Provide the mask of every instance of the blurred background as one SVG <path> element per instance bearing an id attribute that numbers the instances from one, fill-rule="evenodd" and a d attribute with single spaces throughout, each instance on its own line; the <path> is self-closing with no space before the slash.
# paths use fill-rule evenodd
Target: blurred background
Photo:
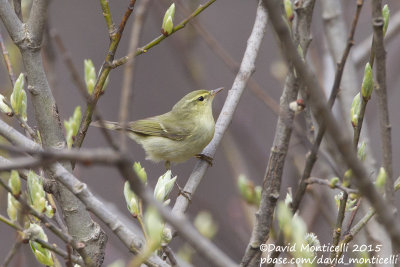
<path id="1" fill-rule="evenodd" d="M 275 132 L 277 116 L 266 103 L 267 96 L 279 103 L 286 72 L 274 35 L 269 26 L 260 51 L 253 79 L 259 86 L 259 90 L 247 88 L 243 94 L 228 131 L 214 158 L 214 165 L 209 169 L 193 198 L 187 214 L 192 220 L 199 211 L 207 210 L 218 225 L 218 232 L 213 239 L 216 245 L 236 261 L 240 261 L 250 237 L 252 220 L 255 209 L 241 201 L 236 185 L 237 177 L 242 173 L 256 185 L 261 186 Z M 214 38 L 225 53 L 230 56 L 235 64 L 228 67 L 189 23 L 186 28 L 174 34 L 152 49 L 136 58 L 131 106 L 129 119 L 134 120 L 165 113 L 185 94 L 198 88 L 213 89 L 224 86 L 226 90 L 219 94 L 214 101 L 214 115 L 216 119 L 237 72 L 237 65 L 241 61 L 254 21 L 258 0 L 218 0 L 197 17 L 196 21 L 205 29 L 207 38 Z M 63 61 L 63 56 L 51 35 L 58 34 L 82 77 L 84 59 L 92 59 L 97 71 L 103 62 L 109 43 L 108 33 L 100 5 L 97 1 L 52 1 L 49 13 L 49 33 L 46 37 L 44 58 L 48 77 L 62 120 L 67 120 L 79 104 L 85 110 L 85 102 L 71 78 L 70 73 Z M 114 206 L 122 216 L 136 224 L 126 208 L 123 192 L 123 180 L 117 171 L 111 168 L 98 166 L 90 167 L 77 166 L 74 173 L 97 195 L 109 205 Z M 308 230 L 317 233 L 322 245 L 331 241 L 331 223 L 336 219 L 336 207 L 332 192 L 321 186 L 313 185 L 301 206 L 301 214 L 308 226 Z M 399 38 L 395 37 L 386 43 L 389 104 L 392 124 L 394 178 L 398 178 L 400 153 L 400 121 L 398 103 L 400 99 L 399 80 Z M 308 59 L 326 90 L 330 90 L 335 66 L 326 44 L 320 1 L 316 1 L 312 26 L 313 40 L 309 49 Z M 118 121 L 121 89 L 124 65 L 111 71 L 108 87 L 96 106 L 105 120 Z M 295 190 L 307 151 L 303 144 L 292 138 L 283 176 L 281 195 L 284 199 L 289 187 Z M 151 1 L 140 40 L 140 46 L 146 44 L 159 35 L 164 12 L 173 1 Z M 380 155 L 379 122 L 377 118 L 376 100 L 373 96 L 367 108 L 367 124 L 373 156 L 376 160 L 375 168 L 380 166 Z M 130 140 L 129 152 L 136 161 L 140 161 L 147 171 L 150 185 L 154 186 L 159 176 L 165 172 L 163 163 L 156 164 L 145 160 L 144 152 L 139 145 Z M 133 256 L 107 228 L 103 226 L 109 237 L 104 264 L 105 266 L 119 259 L 127 261 Z M 370 1 L 365 2 L 355 36 L 355 47 L 372 34 Z M 7 254 L 16 235 L 14 231 L 5 224 L 0 224 L 0 263 Z M 177 183 L 183 187 L 197 160 L 193 159 L 172 167 L 173 174 L 178 176 Z M 83 145 L 89 148 L 108 146 L 99 129 L 90 128 Z M 0 30 L 12 57 L 15 74 L 22 71 L 19 53 L 12 44 L 4 27 L 0 23 Z M 10 266 L 38 266 L 27 246 L 23 246 L 20 255 L 12 261 Z M 345 24 L 349 27 L 355 11 L 355 1 L 337 1 L 337 5 L 341 5 Z M 3 61 L 0 59 L 0 93 L 8 96 L 12 90 Z M 118 23 L 126 9 L 128 1 L 109 1 L 114 21 Z M 116 59 L 127 54 L 132 21 L 131 16 L 117 52 Z M 6 214 L 7 194 L 0 188 L 0 214 Z M 175 1 L 193 11 L 203 0 Z M 353 77 L 360 87 L 366 59 L 359 64 L 357 77 Z M 400 5 L 399 1 L 388 1 L 392 16 L 398 12 Z M 178 236 L 171 245 L 175 252 L 185 244 Z M 175 15 L 175 24 L 187 16 L 178 6 Z M 210 266 L 195 253 L 193 259 L 196 266 Z M 28 124 L 35 126 L 33 114 L 28 112 Z M 170 196 L 172 206 L 178 193 L 175 189 Z M 21 130 L 15 122 L 3 116 L 2 118 Z M 49 234 L 50 242 L 56 242 L 57 238 Z M 297 117 L 299 123 L 303 124 L 302 114 Z M 350 120 L 342 121 L 350 126 Z"/>

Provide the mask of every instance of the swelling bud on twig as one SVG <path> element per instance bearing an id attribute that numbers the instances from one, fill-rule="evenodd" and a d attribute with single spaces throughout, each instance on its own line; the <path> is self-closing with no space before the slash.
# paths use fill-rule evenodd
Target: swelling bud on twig
<path id="1" fill-rule="evenodd" d="M 378 190 L 382 192 L 384 189 L 386 182 L 387 178 L 387 174 L 384 168 L 382 167 L 381 167 L 377 176 L 375 184 Z"/>
<path id="2" fill-rule="evenodd" d="M 385 35 L 387 31 L 390 15 L 390 11 L 388 6 L 386 3 L 382 9 L 382 16 L 384 21 L 383 30 L 383 34 L 385 37 Z"/>
<path id="3" fill-rule="evenodd" d="M 27 106 L 27 98 L 26 93 L 24 89 L 24 75 L 21 73 L 16 81 L 14 86 L 13 91 L 10 97 L 11 106 L 15 113 L 15 114 L 20 116 L 22 120 L 27 121 L 27 112 L 26 114 Z"/>
<path id="4" fill-rule="evenodd" d="M 33 253 L 38 261 L 39 262 L 47 266 L 54 266 L 54 262 L 53 261 L 51 252 L 40 244 L 36 242 L 32 241 L 29 241 L 29 243 Z M 42 228 L 39 225 L 35 224 L 30 224 L 30 227 L 26 230 L 26 234 L 31 236 L 30 240 L 31 239 L 40 239 L 47 242 L 49 240 L 48 239 Z"/>
<path id="5" fill-rule="evenodd" d="M 257 186 L 256 188 L 253 183 L 253 182 L 247 179 L 245 175 L 240 175 L 238 179 L 237 185 L 241 196 L 248 204 L 250 204 L 258 206 L 260 202 L 261 196 L 261 187 Z"/>
<path id="6" fill-rule="evenodd" d="M 371 66 L 368 62 L 365 67 L 364 74 L 361 91 L 363 97 L 365 101 L 368 101 L 370 99 L 373 89 L 374 84 L 372 70 Z"/>
<path id="7" fill-rule="evenodd" d="M 164 17 L 162 25 L 161 32 L 164 36 L 167 36 L 172 33 L 173 29 L 173 22 L 175 10 L 175 4 L 173 3 L 168 9 L 165 14 Z"/>
<path id="8" fill-rule="evenodd" d="M 146 211 L 144 217 L 144 222 L 146 227 L 147 233 L 149 240 L 147 240 L 148 244 L 152 249 L 153 250 L 157 249 L 161 244 L 163 232 L 164 224 L 159 214 L 156 209 L 152 206 L 149 206 Z"/>
<path id="9" fill-rule="evenodd" d="M 339 182 L 339 178 L 338 177 L 334 177 L 330 179 L 329 185 L 331 188 L 335 188 L 335 187 L 338 183 Z"/>
<path id="10" fill-rule="evenodd" d="M 80 106 L 77 106 L 75 109 L 72 117 L 70 117 L 68 121 L 64 121 L 64 125 L 66 132 L 66 139 L 68 148 L 71 148 L 73 143 L 73 139 L 76 135 L 79 129 L 82 113 L 81 115 L 81 110 Z"/>
<path id="11" fill-rule="evenodd" d="M 358 93 L 354 98 L 351 106 L 350 113 L 351 121 L 352 125 L 354 128 L 357 127 L 359 114 L 360 113 L 361 103 L 360 93 Z"/>
<path id="12" fill-rule="evenodd" d="M 53 210 L 51 206 L 49 205 L 47 200 L 46 200 L 42 182 L 38 175 L 32 171 L 28 172 L 27 185 L 28 193 L 29 197 L 29 201 L 32 207 L 40 214 L 45 213 L 47 217 L 51 218 L 53 215 Z"/>
<path id="13" fill-rule="evenodd" d="M 286 14 L 287 19 L 289 22 L 290 24 L 293 20 L 294 16 L 293 10 L 293 6 L 291 0 L 284 0 L 284 6 Z"/>
<path id="14" fill-rule="evenodd" d="M 9 116 L 13 116 L 13 113 L 10 107 L 6 104 L 5 99 L 5 97 L 4 96 L 0 94 L 0 110 L 3 114 L 4 113 Z"/>
<path id="15" fill-rule="evenodd" d="M 201 234 L 205 237 L 209 239 L 212 239 L 215 235 L 217 233 L 218 227 L 214 220 L 213 219 L 210 213 L 206 211 L 202 211 L 197 214 L 197 215 L 194 221 L 194 225 L 199 232 Z"/>
<path id="16" fill-rule="evenodd" d="M 127 207 L 132 216 L 136 217 L 139 215 L 141 215 L 141 211 L 140 206 L 139 199 L 133 191 L 131 190 L 130 185 L 128 181 L 126 181 L 124 185 L 124 194 L 125 200 L 127 204 Z"/>
<path id="17" fill-rule="evenodd" d="M 139 178 L 144 184 L 147 184 L 147 174 L 145 170 L 141 165 L 140 162 L 135 162 L 133 166 L 133 168 L 136 174 Z"/>
<path id="18" fill-rule="evenodd" d="M 91 59 L 85 59 L 84 62 L 84 67 L 85 81 L 88 93 L 90 94 L 88 95 L 92 95 L 93 91 L 96 81 L 96 73 L 94 65 Z"/>
<path id="19" fill-rule="evenodd" d="M 366 143 L 363 141 L 358 147 L 357 155 L 360 161 L 364 161 L 366 157 Z"/>
<path id="20" fill-rule="evenodd" d="M 172 175 L 172 174 L 170 170 L 169 169 L 166 173 L 159 177 L 159 178 L 155 187 L 154 192 L 154 196 L 158 201 L 163 202 L 164 205 L 168 205 L 171 199 L 167 199 L 169 194 L 173 188 L 174 185 L 177 178 L 177 176 L 171 179 Z"/>
<path id="21" fill-rule="evenodd" d="M 20 177 L 17 171 L 16 170 L 12 170 L 10 176 L 9 183 L 8 181 L 9 187 L 10 187 L 13 194 L 14 195 L 18 196 L 20 194 L 21 184 Z"/>
<path id="22" fill-rule="evenodd" d="M 11 221 L 17 221 L 18 216 L 19 212 L 21 209 L 21 205 L 14 197 L 11 193 L 8 193 L 7 204 L 7 214 Z"/>

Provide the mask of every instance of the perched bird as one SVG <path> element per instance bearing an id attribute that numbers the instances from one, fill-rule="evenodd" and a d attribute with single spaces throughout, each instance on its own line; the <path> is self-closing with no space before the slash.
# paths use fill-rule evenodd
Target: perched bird
<path id="1" fill-rule="evenodd" d="M 215 123 L 212 111 L 212 103 L 216 94 L 220 92 L 223 88 L 219 88 L 211 91 L 203 90 L 199 90 L 191 92 L 186 95 L 173 106 L 172 110 L 164 114 L 135 121 L 127 123 L 126 129 L 128 136 L 142 146 L 146 154 L 146 159 L 156 162 L 165 161 L 166 168 L 170 170 L 170 163 L 173 162 L 177 163 L 185 161 L 194 156 L 204 159 L 211 164 L 213 159 L 203 154 L 199 154 L 212 139 L 215 131 Z M 108 129 L 115 130 L 121 130 L 122 128 L 118 122 L 103 121 L 103 126 Z M 102 126 L 100 122 L 95 122 L 90 125 L 100 127 Z"/>

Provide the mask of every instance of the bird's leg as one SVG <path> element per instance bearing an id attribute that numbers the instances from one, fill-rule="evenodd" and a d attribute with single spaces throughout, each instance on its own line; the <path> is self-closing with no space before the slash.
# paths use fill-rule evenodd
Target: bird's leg
<path id="1" fill-rule="evenodd" d="M 165 161 L 165 166 L 166 170 L 171 170 L 170 166 L 171 167 L 170 161 L 166 160 L 168 161 Z"/>
<path id="2" fill-rule="evenodd" d="M 196 154 L 195 157 L 201 159 L 205 161 L 211 166 L 213 166 L 213 158 L 204 154 L 203 154 L 199 153 L 201 154 Z"/>
<path id="3" fill-rule="evenodd" d="M 186 198 L 190 203 L 192 199 L 191 196 L 191 192 L 186 191 L 182 188 L 179 185 L 175 180 L 175 183 L 179 191 L 179 194 Z"/>

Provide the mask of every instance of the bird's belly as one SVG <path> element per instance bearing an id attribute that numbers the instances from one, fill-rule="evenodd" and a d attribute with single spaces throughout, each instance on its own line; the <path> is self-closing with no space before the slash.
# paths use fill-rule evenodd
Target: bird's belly
<path id="1" fill-rule="evenodd" d="M 207 135 L 202 135 L 200 136 L 191 136 L 185 139 L 185 141 L 178 141 L 169 139 L 162 137 L 147 137 L 144 141 L 143 139 L 141 143 L 146 153 L 148 159 L 156 162 L 160 161 L 181 162 L 185 161 L 197 154 L 201 152 L 204 148 L 211 140 L 213 136 Z"/>

